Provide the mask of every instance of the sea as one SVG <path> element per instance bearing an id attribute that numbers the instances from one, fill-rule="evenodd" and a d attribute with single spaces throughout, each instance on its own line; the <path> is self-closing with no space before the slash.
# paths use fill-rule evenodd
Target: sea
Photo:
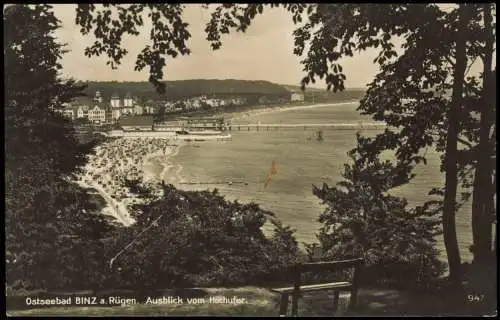
<path id="1" fill-rule="evenodd" d="M 376 130 L 341 129 L 329 128 L 322 129 L 323 140 L 317 140 L 317 129 L 300 127 L 291 129 L 266 130 L 262 128 L 258 131 L 252 128 L 250 132 L 245 128 L 231 131 L 233 141 L 215 141 L 191 142 L 181 146 L 168 160 L 167 169 L 163 171 L 163 179 L 181 189 L 190 190 L 216 189 L 229 200 L 257 203 L 263 208 L 271 211 L 285 224 L 290 226 L 296 230 L 295 235 L 299 243 L 312 243 L 317 241 L 316 235 L 320 226 L 317 218 L 326 209 L 319 199 L 312 194 L 313 185 L 320 187 L 324 184 L 333 185 L 342 180 L 341 174 L 345 163 L 349 162 L 348 152 L 356 145 L 356 131 L 366 136 L 375 136 Z M 353 124 L 374 122 L 369 116 L 361 116 L 357 110 L 358 102 L 283 109 L 272 112 L 242 114 L 240 118 L 231 120 L 233 124 L 260 123 L 263 128 L 267 124 L 279 124 L 348 123 Z M 428 161 L 415 169 L 416 176 L 412 182 L 390 193 L 405 197 L 411 205 L 419 205 L 429 199 L 428 193 L 432 187 L 441 187 L 444 183 L 444 175 L 440 170 L 440 155 L 434 150 L 429 149 L 423 151 Z M 456 217 L 458 240 L 463 261 L 471 261 L 472 257 L 468 248 L 472 243 L 471 222 L 471 203 L 467 202 L 459 211 Z M 265 188 L 265 179 L 273 160 L 277 170 Z M 446 259 L 442 236 L 438 236 L 438 247 L 441 258 Z"/>

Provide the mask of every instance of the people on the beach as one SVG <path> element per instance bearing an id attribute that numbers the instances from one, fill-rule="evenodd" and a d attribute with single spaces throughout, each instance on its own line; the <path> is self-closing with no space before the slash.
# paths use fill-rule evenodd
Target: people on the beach
<path id="1" fill-rule="evenodd" d="M 95 154 L 90 156 L 87 164 L 79 180 L 88 184 L 96 184 L 102 188 L 111 198 L 120 201 L 133 198 L 124 185 L 125 179 L 132 180 L 145 180 L 153 178 L 144 175 L 143 165 L 147 158 L 157 155 L 165 154 L 170 150 L 169 141 L 162 139 L 145 137 L 147 138 L 120 138 L 103 144 L 97 147 Z"/>

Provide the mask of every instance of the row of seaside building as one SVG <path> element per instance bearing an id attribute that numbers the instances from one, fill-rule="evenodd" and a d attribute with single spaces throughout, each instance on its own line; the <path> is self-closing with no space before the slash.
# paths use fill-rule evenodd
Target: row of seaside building
<path id="1" fill-rule="evenodd" d="M 87 119 L 91 122 L 96 123 L 104 123 L 119 119 L 122 115 L 140 115 L 146 113 L 153 113 L 154 109 L 150 106 L 151 110 L 148 110 L 148 106 L 142 106 L 135 97 L 128 95 L 121 99 L 117 95 L 112 96 L 110 102 L 105 102 L 104 99 L 99 91 L 97 91 L 94 97 L 77 97 L 71 102 L 65 105 L 63 109 L 58 111 L 73 120 L 78 119 Z"/>
<path id="2" fill-rule="evenodd" d="M 110 123 L 116 121 L 124 116 L 136 115 L 152 115 L 161 107 L 165 107 L 166 112 L 186 111 L 195 110 L 204 107 L 216 108 L 228 105 L 243 105 L 247 102 L 245 97 L 211 98 L 207 98 L 206 96 L 196 97 L 174 102 L 170 101 L 161 101 L 141 103 L 138 98 L 128 94 L 122 99 L 117 95 L 113 95 L 109 101 L 105 101 L 100 92 L 97 90 L 94 97 L 77 97 L 70 103 L 66 104 L 64 108 L 58 111 L 73 120 L 80 119 L 87 119 L 91 122 L 97 124 Z M 303 101 L 304 98 L 302 94 L 293 93 L 289 101 Z"/>

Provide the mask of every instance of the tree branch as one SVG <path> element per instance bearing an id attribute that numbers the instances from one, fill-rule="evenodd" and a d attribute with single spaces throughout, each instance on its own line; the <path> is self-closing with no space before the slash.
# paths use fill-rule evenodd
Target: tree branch
<path id="1" fill-rule="evenodd" d="M 455 66 L 455 61 L 454 63 L 448 55 L 444 55 L 445 59 L 453 66 Z"/>
<path id="2" fill-rule="evenodd" d="M 467 76 L 470 70 L 470 69 L 477 59 L 477 55 L 475 58 L 474 56 L 474 59 L 471 63 L 467 68 L 465 74 L 465 76 Z"/>
<path id="3" fill-rule="evenodd" d="M 458 143 L 459 142 L 463 144 L 472 149 L 473 147 L 473 145 L 469 142 L 459 137 L 458 139 Z"/>

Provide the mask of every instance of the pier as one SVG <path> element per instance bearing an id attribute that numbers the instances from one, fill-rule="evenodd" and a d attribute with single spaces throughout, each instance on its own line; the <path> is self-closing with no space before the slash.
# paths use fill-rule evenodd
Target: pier
<path id="1" fill-rule="evenodd" d="M 261 183 L 260 181 L 258 182 L 238 181 L 209 181 L 207 182 L 179 182 L 180 185 L 247 185 L 251 183 Z"/>
<path id="2" fill-rule="evenodd" d="M 362 129 L 367 130 L 371 130 L 382 129 L 386 127 L 386 124 L 373 122 L 374 123 L 329 123 L 293 124 L 228 124 L 228 131 L 265 131 L 276 130 L 299 129 L 304 129 L 302 130 L 313 129 L 328 128 L 338 130 L 358 130 Z"/>

